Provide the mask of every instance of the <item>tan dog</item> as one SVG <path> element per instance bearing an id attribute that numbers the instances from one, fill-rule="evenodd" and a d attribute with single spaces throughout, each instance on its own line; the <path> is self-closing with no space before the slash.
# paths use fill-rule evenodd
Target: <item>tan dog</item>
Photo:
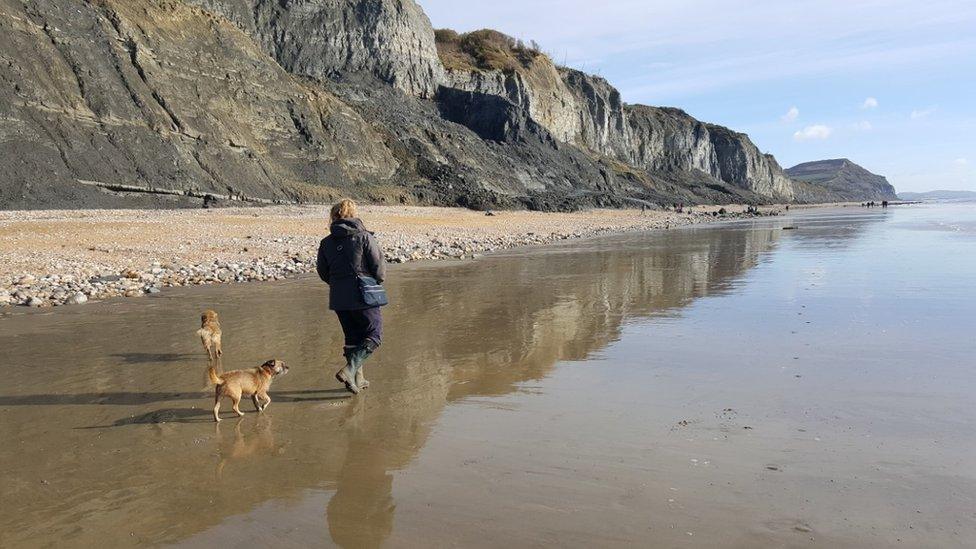
<path id="1" fill-rule="evenodd" d="M 221 330 L 218 318 L 218 314 L 212 310 L 208 310 L 201 314 L 201 327 L 197 332 L 206 351 L 210 360 L 213 361 L 221 357 L 222 353 L 221 340 Z"/>
<path id="2" fill-rule="evenodd" d="M 215 402 L 213 413 L 215 421 L 221 421 L 219 416 L 220 398 L 226 396 L 233 401 L 233 409 L 239 417 L 245 414 L 238 408 L 242 396 L 251 396 L 257 411 L 263 412 L 272 401 L 267 392 L 275 376 L 286 374 L 289 369 L 281 360 L 270 360 L 256 368 L 245 370 L 237 370 L 218 374 L 212 361 L 208 367 L 208 374 L 210 382 L 216 385 L 215 392 Z"/>

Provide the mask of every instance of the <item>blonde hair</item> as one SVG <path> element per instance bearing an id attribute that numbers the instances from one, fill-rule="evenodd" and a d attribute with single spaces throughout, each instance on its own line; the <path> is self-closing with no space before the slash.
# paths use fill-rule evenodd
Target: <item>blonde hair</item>
<path id="1" fill-rule="evenodd" d="M 341 219 L 353 218 L 357 216 L 357 207 L 354 201 L 350 199 L 342 199 L 332 207 L 330 215 L 333 223 Z"/>

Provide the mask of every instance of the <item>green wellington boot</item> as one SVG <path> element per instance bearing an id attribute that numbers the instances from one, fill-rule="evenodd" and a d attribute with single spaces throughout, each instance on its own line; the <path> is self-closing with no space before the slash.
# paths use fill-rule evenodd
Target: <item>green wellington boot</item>
<path id="1" fill-rule="evenodd" d="M 367 389 L 370 383 L 365 377 L 364 372 L 364 368 L 362 365 L 356 372 L 355 377 L 355 381 L 357 386 L 361 389 Z"/>
<path id="2" fill-rule="evenodd" d="M 352 371 L 349 364 L 341 369 L 335 374 L 335 378 L 341 383 L 344 384 L 346 389 L 353 394 L 359 394 L 360 389 L 355 382 L 355 375 Z"/>
<path id="3" fill-rule="evenodd" d="M 365 361 L 373 352 L 366 346 L 355 349 L 349 356 L 349 360 L 354 376 L 354 381 L 358 388 L 363 389 L 367 388 L 369 386 L 369 382 L 365 377 L 363 371 Z"/>
<path id="4" fill-rule="evenodd" d="M 335 374 L 335 378 L 344 385 L 347 390 L 353 394 L 359 394 L 360 388 L 356 382 L 357 375 L 353 363 L 353 354 L 356 352 L 352 350 L 347 350 L 344 354 L 347 360 L 346 365 Z"/>

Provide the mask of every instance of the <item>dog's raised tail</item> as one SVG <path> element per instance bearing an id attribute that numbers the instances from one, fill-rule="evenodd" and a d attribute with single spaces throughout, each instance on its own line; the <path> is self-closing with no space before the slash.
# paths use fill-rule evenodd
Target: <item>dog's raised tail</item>
<path id="1" fill-rule="evenodd" d="M 212 362 L 208 366 L 208 378 L 211 384 L 216 385 L 222 385 L 224 382 L 223 378 L 218 374 L 215 366 Z"/>

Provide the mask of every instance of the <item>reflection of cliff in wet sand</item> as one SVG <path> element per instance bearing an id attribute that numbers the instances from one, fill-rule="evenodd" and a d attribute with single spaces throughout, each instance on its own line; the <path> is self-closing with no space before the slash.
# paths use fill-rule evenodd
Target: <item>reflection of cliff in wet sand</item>
<path id="1" fill-rule="evenodd" d="M 392 472 L 413 460 L 448 401 L 472 395 L 496 395 L 513 391 L 518 383 L 544 377 L 557 361 L 581 359 L 618 337 L 622 323 L 633 317 L 674 314 L 694 298 L 723 290 L 756 263 L 760 253 L 776 243 L 777 231 L 703 230 L 599 240 L 446 267 L 420 266 L 398 270 L 391 278 L 390 332 L 372 370 L 376 388 L 356 400 L 348 400 L 328 381 L 342 344 L 324 309 L 325 288 L 311 280 L 272 285 L 187 290 L 150 302 L 97 305 L 80 313 L 10 319 L 0 341 L 9 355 L 2 367 L 8 382 L 0 403 L 4 411 L 3 439 L 16 442 L 0 449 L 0 466 L 8 497 L 22 502 L 17 512 L 0 518 L 3 545 L 45 541 L 92 545 L 109 533 L 142 542 L 178 542 L 270 500 L 298 501 L 309 490 L 336 490 L 326 511 L 333 540 L 345 545 L 376 546 L 393 528 Z M 216 433 L 210 423 L 208 399 L 197 391 L 204 362 L 191 323 L 203 302 L 221 312 L 224 334 L 224 363 L 230 367 L 253 367 L 273 353 L 294 366 L 272 391 L 276 404 L 265 418 L 250 413 L 239 427 L 228 421 Z M 123 325 L 129 333 L 123 339 L 114 336 Z"/>

